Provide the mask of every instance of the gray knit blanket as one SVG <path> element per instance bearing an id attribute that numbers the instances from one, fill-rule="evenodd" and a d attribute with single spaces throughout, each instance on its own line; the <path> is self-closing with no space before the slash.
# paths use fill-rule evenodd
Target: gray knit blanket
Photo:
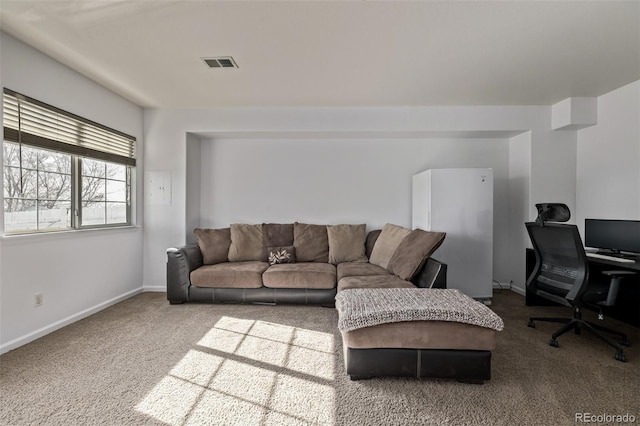
<path id="1" fill-rule="evenodd" d="M 455 289 L 381 288 L 377 289 L 349 289 L 339 292 L 336 297 L 336 307 L 339 314 L 338 327 L 340 331 L 346 332 L 386 323 L 413 321 L 444 321 L 465 323 L 501 331 L 504 326 L 502 319 L 485 305 Z"/>

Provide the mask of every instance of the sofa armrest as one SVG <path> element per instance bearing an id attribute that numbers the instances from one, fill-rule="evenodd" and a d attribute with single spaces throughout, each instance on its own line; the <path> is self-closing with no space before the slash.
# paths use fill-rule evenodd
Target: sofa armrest
<path id="1" fill-rule="evenodd" d="M 167 249 L 167 298 L 171 304 L 177 304 L 188 301 L 189 287 L 191 285 L 189 273 L 203 265 L 202 255 L 198 245 L 187 245 L 180 247 Z"/>
<path id="2" fill-rule="evenodd" d="M 433 258 L 429 258 L 419 273 L 411 280 L 414 285 L 421 288 L 446 288 L 446 281 L 447 265 Z"/>

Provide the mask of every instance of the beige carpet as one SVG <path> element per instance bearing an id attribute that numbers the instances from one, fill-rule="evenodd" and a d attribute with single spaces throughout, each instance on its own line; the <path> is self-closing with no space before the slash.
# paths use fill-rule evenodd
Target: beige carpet
<path id="1" fill-rule="evenodd" d="M 276 425 L 299 424 L 374 425 L 434 424 L 439 425 L 573 425 L 576 413 L 607 415 L 632 414 L 640 423 L 640 334 L 638 329 L 622 325 L 634 345 L 626 351 L 628 363 L 614 361 L 614 351 L 588 334 L 561 336 L 559 349 L 547 346 L 550 335 L 558 326 L 540 323 L 536 329 L 526 327 L 526 318 L 531 314 L 569 313 L 567 308 L 526 308 L 523 297 L 508 291 L 496 293 L 492 308 L 506 321 L 493 356 L 493 380 L 481 386 L 443 380 L 381 379 L 352 382 L 344 373 L 341 343 L 336 327 L 337 319 L 335 309 L 301 306 L 203 305 L 169 306 L 164 294 L 148 293 L 133 298 L 0 357 L 0 425 L 182 425 L 201 424 Z M 607 320 L 607 326 L 618 322 Z"/>

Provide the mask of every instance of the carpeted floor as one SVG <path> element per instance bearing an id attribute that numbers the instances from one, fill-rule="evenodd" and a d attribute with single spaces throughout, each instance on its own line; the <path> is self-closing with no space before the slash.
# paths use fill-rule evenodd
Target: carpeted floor
<path id="1" fill-rule="evenodd" d="M 640 330 L 608 319 L 604 323 L 626 330 L 633 345 L 626 352 L 628 363 L 615 362 L 613 349 L 586 333 L 579 336 L 572 333 L 560 338 L 560 348 L 549 347 L 548 339 L 558 325 L 538 323 L 536 330 L 526 327 L 528 315 L 570 314 L 569 308 L 525 307 L 523 297 L 509 291 L 496 292 L 492 307 L 505 321 L 505 330 L 499 334 L 498 346 L 493 355 L 492 380 L 482 385 L 469 385 L 446 380 L 380 379 L 352 382 L 345 374 L 335 309 L 309 306 L 195 305 L 170 306 L 162 293 L 144 293 L 0 357 L 0 425 L 182 425 L 201 424 L 276 425 L 301 424 L 374 425 L 574 425 L 576 413 L 596 415 L 632 415 L 640 423 Z"/>

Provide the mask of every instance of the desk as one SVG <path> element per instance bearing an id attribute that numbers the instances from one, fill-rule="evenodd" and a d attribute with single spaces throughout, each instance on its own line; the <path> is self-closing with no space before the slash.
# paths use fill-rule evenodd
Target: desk
<path id="1" fill-rule="evenodd" d="M 614 307 L 604 309 L 604 314 L 636 326 L 640 326 L 640 258 L 634 263 L 627 263 L 612 261 L 606 259 L 592 258 L 588 257 L 589 271 L 589 280 L 601 283 L 606 283 L 611 282 L 609 278 L 601 273 L 602 271 L 611 270 L 631 270 L 639 273 L 636 275 L 627 277 L 622 280 L 616 303 Z M 526 290 L 526 306 L 556 305 L 555 303 L 539 297 Z M 534 250 L 526 248 L 526 278 L 528 278 L 533 271 L 536 260 Z"/>
<path id="2" fill-rule="evenodd" d="M 623 262 L 619 262 L 606 259 L 591 257 L 587 256 L 588 262 L 589 262 L 590 272 L 592 267 L 599 267 L 602 265 L 606 265 L 607 270 L 619 269 L 622 270 L 629 270 L 634 271 L 640 273 L 640 255 L 635 259 L 635 263 Z"/>

